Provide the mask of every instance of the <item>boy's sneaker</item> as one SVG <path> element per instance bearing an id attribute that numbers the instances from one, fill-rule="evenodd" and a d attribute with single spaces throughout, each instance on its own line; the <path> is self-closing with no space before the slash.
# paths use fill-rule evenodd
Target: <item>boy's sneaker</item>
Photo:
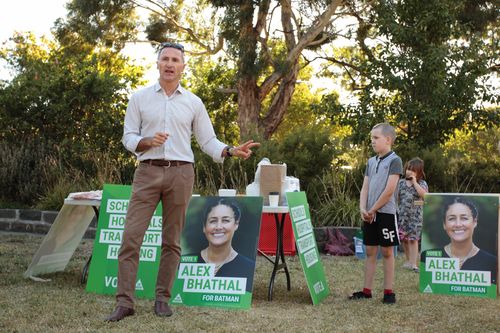
<path id="1" fill-rule="evenodd" d="M 407 269 L 411 270 L 413 266 L 412 265 L 411 263 L 407 262 L 406 262 L 401 266 L 405 269 Z"/>
<path id="2" fill-rule="evenodd" d="M 372 298 L 372 295 L 370 294 L 366 294 L 362 291 L 358 291 L 360 292 L 355 292 L 350 296 L 349 297 L 350 300 L 364 299 L 368 299 Z"/>
<path id="3" fill-rule="evenodd" d="M 384 294 L 383 299 L 383 303 L 386 304 L 392 304 L 396 303 L 396 298 L 395 293 L 391 293 L 389 294 Z"/>

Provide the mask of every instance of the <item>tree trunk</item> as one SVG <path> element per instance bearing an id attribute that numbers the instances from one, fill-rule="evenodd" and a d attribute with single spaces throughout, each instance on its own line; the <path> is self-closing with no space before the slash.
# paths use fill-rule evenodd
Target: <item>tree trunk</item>
<path id="1" fill-rule="evenodd" d="M 269 8 L 269 1 L 261 1 L 259 9 L 259 13 L 256 25 L 253 27 L 254 11 L 254 2 L 250 0 L 241 1 L 239 14 L 240 26 L 239 45 L 240 49 L 238 63 L 238 124 L 240 128 L 240 138 L 245 139 L 252 138 L 256 133 L 263 134 L 266 140 L 276 131 L 284 116 L 292 98 L 299 69 L 299 59 L 302 52 L 325 28 L 330 22 L 331 18 L 342 1 L 334 0 L 326 7 L 324 12 L 316 18 L 312 24 L 303 34 L 299 34 L 292 23 L 293 13 L 291 0 L 285 0 L 280 2 L 282 9 L 281 15 L 287 53 L 285 61 L 288 65 L 287 71 L 282 68 L 275 68 L 273 73 L 266 77 L 259 86 L 257 82 L 260 75 L 257 53 L 258 46 L 257 44 L 260 33 L 265 21 L 265 14 Z M 266 116 L 261 118 L 262 101 L 271 93 L 276 85 L 279 85 Z"/>
<path id="2" fill-rule="evenodd" d="M 257 54 L 257 35 L 253 25 L 254 5 L 252 0 L 241 1 L 239 14 L 240 26 L 240 32 L 239 41 L 240 53 L 238 61 L 238 70 L 239 74 L 238 85 L 238 124 L 240 128 L 240 138 L 243 140 L 249 138 L 259 131 L 258 126 L 258 122 L 261 106 L 261 102 L 258 98 L 259 92 L 257 81 L 258 74 L 255 69 Z"/>
<path id="3" fill-rule="evenodd" d="M 259 132 L 258 123 L 259 125 L 259 116 L 261 107 L 261 103 L 258 98 L 259 90 L 257 86 L 255 77 L 246 77 L 238 80 L 238 123 L 240 130 L 240 136 L 241 140 L 253 138 L 255 134 Z"/>
<path id="4" fill-rule="evenodd" d="M 280 83 L 278 90 L 274 97 L 267 114 L 261 121 L 260 128 L 263 128 L 264 139 L 269 139 L 277 129 L 280 123 L 281 123 L 290 104 L 295 88 L 296 79 L 299 71 L 299 64 L 297 63 L 292 66 L 292 68 L 285 76 Z"/>
<path id="5" fill-rule="evenodd" d="M 281 122 L 290 103 L 294 90 L 299 67 L 298 57 L 297 60 L 292 62 L 288 61 L 288 71 L 284 69 L 281 75 L 282 77 L 276 93 L 273 97 L 272 102 L 266 115 L 261 121 L 260 127 L 263 129 L 264 138 L 268 140 L 276 130 Z M 285 38 L 285 43 L 289 54 L 293 51 L 296 46 L 296 37 L 299 38 L 294 33 L 294 27 L 292 23 L 292 18 L 293 14 L 291 0 L 285 0 L 281 2 L 281 20 Z"/>

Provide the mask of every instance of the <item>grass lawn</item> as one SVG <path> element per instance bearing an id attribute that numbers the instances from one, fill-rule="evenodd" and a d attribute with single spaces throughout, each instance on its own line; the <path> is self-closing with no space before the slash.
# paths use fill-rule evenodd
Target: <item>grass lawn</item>
<path id="1" fill-rule="evenodd" d="M 418 293 L 418 274 L 401 269 L 402 259 L 398 257 L 395 289 L 398 302 L 394 305 L 382 305 L 382 266 L 380 261 L 377 273 L 373 300 L 347 301 L 347 295 L 361 288 L 363 263 L 353 257 L 322 257 L 332 294 L 321 305 L 312 305 L 298 257 L 287 257 L 292 280 L 292 290 L 287 293 L 285 276 L 281 272 L 276 279 L 273 302 L 267 302 L 267 288 L 272 267 L 265 259 L 259 256 L 257 263 L 252 309 L 243 311 L 208 308 L 174 306 L 174 316 L 165 319 L 157 317 L 152 312 L 153 300 L 138 299 L 136 306 L 136 315 L 117 323 L 106 323 L 102 319 L 111 312 L 114 306 L 114 297 L 88 294 L 79 281 L 82 267 L 92 250 L 93 240 L 83 240 L 65 271 L 44 276 L 50 282 L 35 282 L 21 277 L 42 240 L 42 236 L 19 234 L 0 233 L 0 332 L 261 332 L 422 332 L 500 332 L 500 299 L 491 300 L 473 297 L 428 295 Z"/>

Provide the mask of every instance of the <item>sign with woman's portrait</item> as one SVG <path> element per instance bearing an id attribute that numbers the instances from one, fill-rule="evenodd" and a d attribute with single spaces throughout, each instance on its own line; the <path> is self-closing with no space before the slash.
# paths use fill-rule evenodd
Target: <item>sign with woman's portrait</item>
<path id="1" fill-rule="evenodd" d="M 190 202 L 186 217 L 186 222 L 181 239 L 181 259 L 172 291 L 171 304 L 177 304 L 197 306 L 211 306 L 246 309 L 251 307 L 252 291 L 262 211 L 262 197 L 193 197 Z"/>
<path id="2" fill-rule="evenodd" d="M 425 196 L 423 219 L 421 263 L 420 264 L 420 292 L 427 293 L 477 296 L 496 298 L 497 293 L 498 259 L 499 203 L 500 196 L 496 194 L 434 194 L 430 193 Z"/>

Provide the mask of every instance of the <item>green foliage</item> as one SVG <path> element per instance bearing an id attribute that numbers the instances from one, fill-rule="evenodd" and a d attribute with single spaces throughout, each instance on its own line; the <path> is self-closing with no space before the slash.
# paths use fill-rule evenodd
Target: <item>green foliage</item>
<path id="1" fill-rule="evenodd" d="M 6 60 L 16 72 L 16 76 L 0 90 L 0 139 L 8 143 L 34 142 L 49 149 L 57 145 L 68 161 L 77 161 L 82 154 L 91 151 L 115 151 L 115 157 L 123 152 L 121 142 L 123 118 L 128 100 L 128 93 L 138 84 L 143 73 L 142 67 L 132 65 L 127 58 L 105 49 L 93 49 L 82 48 L 80 53 L 66 52 L 64 46 L 44 40 L 38 41 L 30 34 L 13 36 L 11 45 L 2 49 L 0 57 Z"/>
<path id="2" fill-rule="evenodd" d="M 47 158 L 49 162 L 44 165 L 43 172 L 44 176 L 41 189 L 42 191 L 36 203 L 36 208 L 47 210 L 59 210 L 68 193 L 102 189 L 104 183 L 113 184 L 131 184 L 134 165 L 131 160 L 115 160 L 109 152 L 87 154 L 81 157 L 82 164 L 84 165 L 83 170 L 62 162 L 60 158 L 54 157 Z"/>
<path id="3" fill-rule="evenodd" d="M 487 0 L 465 0 L 461 9 L 461 11 L 458 16 L 460 23 L 467 28 L 470 32 L 477 33 L 483 33 L 488 30 L 488 26 L 492 23 L 498 22 L 498 5 L 495 1 Z"/>
<path id="4" fill-rule="evenodd" d="M 15 145 L 0 142 L 0 187 L 3 189 L 0 195 L 2 201 L 11 202 L 19 202 L 29 206 L 33 204 L 43 189 L 43 169 L 46 164 L 43 147 L 39 147 L 35 144 L 26 142 L 19 142 Z"/>
<path id="5" fill-rule="evenodd" d="M 210 60 L 199 58 L 193 58 L 189 63 L 190 70 L 189 74 L 184 80 L 186 86 L 195 94 L 202 99 L 209 114 L 216 133 L 219 139 L 230 144 L 237 145 L 239 137 L 239 129 L 236 122 L 237 118 L 237 93 L 224 91 L 229 87 L 234 87 L 236 83 L 236 71 L 227 60 L 220 59 L 216 62 Z"/>
<path id="6" fill-rule="evenodd" d="M 162 43 L 167 41 L 167 37 L 168 33 L 173 29 L 167 20 L 166 22 L 160 15 L 153 13 L 155 14 L 150 15 L 148 19 L 148 23 L 145 30 L 146 35 L 148 40 Z"/>
<path id="7" fill-rule="evenodd" d="M 0 50 L 0 57 L 6 61 L 15 75 L 13 79 L 0 85 L 0 146 L 6 159 L 1 168 L 3 185 L 7 189 L 0 197 L 7 202 L 22 202 L 30 206 L 40 205 L 46 208 L 56 208 L 62 204 L 62 200 L 70 191 L 81 191 L 102 187 L 103 179 L 114 180 L 118 177 L 102 176 L 103 169 L 97 164 L 103 153 L 118 167 L 121 179 L 130 179 L 130 165 L 132 161 L 120 142 L 123 129 L 123 120 L 130 91 L 140 84 L 144 68 L 132 64 L 129 59 L 117 53 L 118 44 L 107 47 L 104 40 L 88 42 L 89 36 L 80 25 L 64 24 L 64 32 L 59 30 L 54 41 L 43 39 L 38 40 L 30 33 L 14 35 Z M 124 29 L 116 21 L 100 25 L 101 29 Z M 110 20 L 121 20 L 107 12 Z M 72 4 L 86 6 L 79 1 Z M 100 2 L 102 6 L 110 5 Z"/>
<path id="8" fill-rule="evenodd" d="M 457 131 L 454 139 L 448 141 L 443 145 L 436 145 L 423 149 L 414 144 L 409 143 L 396 145 L 395 150 L 404 162 L 418 156 L 424 160 L 426 177 L 431 192 L 481 193 L 500 193 L 500 183 L 498 179 L 498 170 L 500 170 L 500 153 L 497 148 L 500 141 L 500 130 L 498 126 L 470 134 L 465 131 Z"/>
<path id="9" fill-rule="evenodd" d="M 308 67 L 302 70 L 299 74 L 294 93 L 291 99 L 290 104 L 286 111 L 285 115 L 277 130 L 273 135 L 273 139 L 278 140 L 292 132 L 296 132 L 304 127 L 313 125 L 318 127 L 322 127 L 326 128 L 331 126 L 329 123 L 324 121 L 326 117 L 321 114 L 316 113 L 313 106 L 319 103 L 319 96 L 313 93 L 311 85 L 307 83 L 312 78 L 312 68 Z M 263 102 L 264 107 L 266 110 L 271 102 L 270 98 Z"/>
<path id="10" fill-rule="evenodd" d="M 0 50 L 0 58 L 4 59 L 15 74 L 14 78 L 0 86 L 0 140 L 15 146 L 22 142 L 35 142 L 49 151 L 57 149 L 66 162 L 70 163 L 78 168 L 82 168 L 82 155 L 92 152 L 112 152 L 115 159 L 123 155 L 123 148 L 120 142 L 123 129 L 123 119 L 130 91 L 140 84 L 144 69 L 131 63 L 128 58 L 119 54 L 125 40 L 129 40 L 135 33 L 135 18 L 133 5 L 127 1 L 86 1 L 74 0 L 67 4 L 69 13 L 66 20 L 59 19 L 56 23 L 54 31 L 56 40 L 37 39 L 31 34 L 16 34 Z"/>
<path id="11" fill-rule="evenodd" d="M 359 169 L 351 170 L 333 169 L 327 171 L 319 176 L 315 186 L 311 186 L 307 196 L 311 198 L 310 205 L 314 218 L 313 222 L 315 226 L 341 226 L 356 227 L 360 226 L 361 219 L 359 212 L 359 183 L 363 176 Z"/>
<path id="12" fill-rule="evenodd" d="M 175 0 L 166 2 L 144 1 L 138 1 L 130 2 L 142 10 L 146 9 L 149 13 L 147 22 L 143 22 L 144 30 L 147 40 L 153 42 L 175 41 L 185 43 L 189 46 L 190 51 L 203 53 L 208 51 L 208 53 L 215 53 L 214 49 L 218 50 L 217 45 L 220 32 L 217 28 L 220 21 L 224 16 L 222 13 L 215 10 L 208 1 L 202 1 L 188 2 L 180 0 Z"/>
<path id="13" fill-rule="evenodd" d="M 269 157 L 272 163 L 287 163 L 287 175 L 296 177 L 300 179 L 302 189 L 306 189 L 313 179 L 331 167 L 333 156 L 338 153 L 335 143 L 331 138 L 329 130 L 318 126 L 304 126 L 304 127 L 291 132 L 280 141 L 270 140 L 266 142 L 256 153 L 258 160 L 264 157 Z"/>
<path id="14" fill-rule="evenodd" d="M 460 192 L 489 193 L 500 193 L 500 183 L 499 179 L 500 161 L 500 127 L 496 126 L 470 134 L 463 131 L 457 131 L 454 139 L 447 142 L 444 146 L 446 153 L 446 157 L 449 163 L 445 169 L 448 177 L 455 177 L 458 184 L 460 184 Z"/>
<path id="15" fill-rule="evenodd" d="M 368 19 L 359 24 L 357 35 L 363 54 L 353 53 L 358 84 L 362 89 L 358 92 L 359 105 L 340 108 L 325 98 L 323 105 L 334 122 L 354 127 L 353 138 L 356 142 L 364 142 L 371 127 L 378 122 L 387 121 L 399 127 L 401 140 L 415 142 L 422 147 L 443 143 L 458 129 L 476 130 L 482 127 L 500 123 L 500 114 L 497 109 L 487 109 L 482 105 L 498 101 L 498 93 L 487 81 L 492 74 L 491 67 L 495 60 L 498 47 L 498 39 L 494 37 L 498 30 L 492 18 L 491 1 L 482 1 L 486 8 L 466 0 L 398 1 L 386 0 L 374 2 L 367 13 Z M 475 9 L 474 17 L 468 17 L 466 7 Z M 369 44 L 365 41 L 377 40 Z"/>
<path id="16" fill-rule="evenodd" d="M 0 143 L 0 185 L 3 189 L 1 196 L 2 201 L 10 201 L 21 202 L 25 205 L 32 207 L 37 205 L 40 199 L 46 196 L 57 196 L 58 204 L 53 204 L 55 200 L 51 200 L 50 204 L 46 205 L 40 205 L 45 209 L 53 209 L 60 208 L 64 199 L 69 192 L 73 192 L 78 190 L 82 191 L 89 188 L 87 182 L 83 181 L 83 173 L 72 168 L 63 167 L 61 160 L 56 154 L 47 152 L 47 150 L 33 143 L 23 142 L 19 148 L 5 143 Z M 65 193 L 61 194 L 59 190 L 64 187 Z"/>
<path id="17" fill-rule="evenodd" d="M 46 174 L 46 178 L 42 184 L 43 190 L 42 194 L 36 194 L 38 197 L 35 207 L 42 210 L 57 210 L 61 209 L 64 199 L 67 198 L 68 194 L 74 192 L 81 192 L 88 191 L 93 188 L 90 184 L 88 177 L 83 172 L 71 167 L 65 168 L 54 160 L 51 160 L 49 166 L 49 170 L 43 170 Z"/>
<path id="18" fill-rule="evenodd" d="M 0 202 L 9 203 L 10 208 L 35 207 L 45 210 L 59 210 L 68 193 L 101 189 L 104 183 L 131 183 L 135 162 L 131 159 L 115 159 L 110 152 L 91 152 L 80 156 L 79 165 L 69 163 L 61 150 L 55 149 L 49 150 L 35 143 L 21 142 L 16 146 L 0 141 L 0 186 L 4 189 L 0 195 Z"/>
<path id="19" fill-rule="evenodd" d="M 303 82 L 311 79 L 311 67 L 302 68 L 297 77 L 289 78 L 295 85 L 293 97 L 277 132 L 269 140 L 257 139 L 262 145 L 249 160 L 227 159 L 221 166 L 196 148 L 196 193 L 214 195 L 219 187 L 232 187 L 244 194 L 246 185 L 253 180 L 257 164 L 265 156 L 275 163 L 286 162 L 289 175 L 297 176 L 308 196 L 315 223 L 321 225 L 357 225 L 359 188 L 366 159 L 372 153 L 357 144 L 368 140 L 368 132 L 375 122 L 388 121 L 398 126 L 400 138 L 395 149 L 404 161 L 419 155 L 426 163 L 427 180 L 433 192 L 499 192 L 499 108 L 486 109 L 481 105 L 498 103 L 498 94 L 487 83 L 498 47 L 498 26 L 494 24 L 498 14 L 487 0 L 384 1 L 370 3 L 358 31 L 348 31 L 347 36 L 363 42 L 360 48 L 336 47 L 332 57 L 347 71 L 342 84 L 358 92 L 359 105 L 341 105 L 336 92 L 318 99 Z M 69 16 L 56 22 L 56 41 L 38 40 L 28 34 L 14 36 L 0 51 L 0 55 L 15 73 L 14 80 L 0 83 L 0 182 L 4 190 L 0 201 L 55 210 L 69 192 L 99 189 L 104 182 L 131 184 L 135 160 L 122 146 L 121 140 L 124 113 L 130 92 L 139 84 L 144 70 L 119 53 L 126 41 L 135 38 L 137 18 L 134 9 L 138 2 L 73 0 L 68 4 Z M 256 9 L 266 1 L 203 1 L 192 3 L 176 0 L 160 4 L 165 11 L 151 15 L 146 30 L 149 41 L 177 40 L 186 42 L 193 55 L 198 51 L 215 52 L 219 34 L 226 40 L 225 55 L 214 60 L 207 57 L 190 57 L 190 71 L 182 83 L 204 100 L 219 139 L 233 145 L 239 144 L 238 95 L 232 92 L 246 75 L 258 104 L 259 120 L 264 119 L 279 93 L 280 79 L 263 99 L 259 94 L 258 87 L 267 79 L 290 71 L 287 44 L 279 33 L 264 30 L 260 36 L 253 35 Z M 314 18 L 330 1 L 293 2 L 299 8 L 296 31 L 307 32 L 307 18 Z M 339 169 L 344 165 L 353 166 L 352 172 Z M 325 38 L 322 44 L 335 36 L 317 35 Z M 324 75 L 337 75 L 325 68 Z"/>
<path id="20" fill-rule="evenodd" d="M 330 132 L 322 128 L 310 126 L 292 132 L 281 140 L 259 140 L 261 145 L 247 162 L 237 159 L 227 159 L 222 165 L 214 163 L 209 156 L 196 149 L 195 154 L 197 177 L 197 183 L 196 188 L 203 193 L 214 193 L 219 188 L 226 187 L 238 189 L 238 193 L 244 193 L 247 185 L 253 181 L 258 162 L 266 156 L 273 163 L 287 163 L 287 175 L 299 178 L 301 183 L 301 189 L 307 190 L 309 184 L 313 183 L 316 177 L 330 168 L 333 157 L 340 149 L 335 141 L 330 138 Z"/>
<path id="21" fill-rule="evenodd" d="M 133 3 L 150 11 L 150 16 L 145 30 L 150 41 L 160 41 L 171 39 L 189 44 L 187 54 L 207 56 L 216 54 L 234 63 L 237 70 L 233 86 L 225 87 L 238 90 L 238 121 L 239 131 L 243 138 L 252 137 L 257 132 L 268 138 L 274 133 L 283 119 L 294 91 L 298 73 L 301 69 L 299 63 L 301 52 L 312 43 L 317 47 L 331 39 L 324 30 L 328 30 L 333 9 L 337 8 L 338 2 L 312 0 L 308 1 L 279 3 L 268 0 L 221 1 L 215 0 L 192 2 L 173 1 L 161 2 L 140 0 Z M 281 23 L 279 19 L 278 11 L 281 15 Z M 220 55 L 221 49 L 225 53 Z M 268 107 L 263 107 L 266 102 Z"/>
<path id="22" fill-rule="evenodd" d="M 134 38 L 137 33 L 136 25 L 138 17 L 135 13 L 135 5 L 130 0 L 70 0 L 66 6 L 68 13 L 66 19 L 58 19 L 55 24 L 54 34 L 62 44 L 73 45 L 81 43 L 91 45 L 99 45 L 119 51 L 123 48 L 126 42 Z"/>

